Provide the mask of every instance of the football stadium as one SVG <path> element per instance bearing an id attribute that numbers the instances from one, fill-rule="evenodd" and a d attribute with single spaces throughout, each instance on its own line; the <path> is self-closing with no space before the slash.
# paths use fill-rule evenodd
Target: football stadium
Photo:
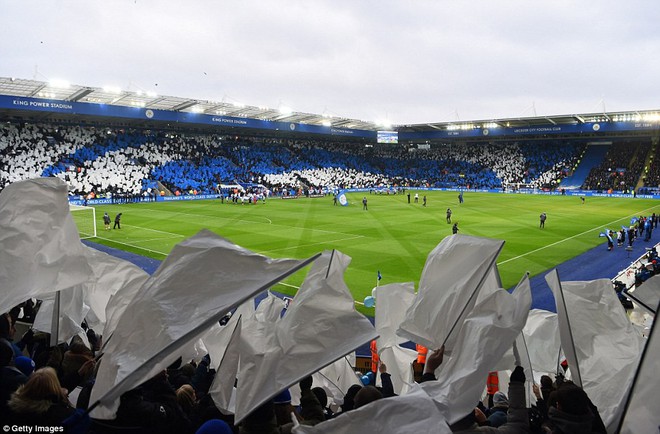
<path id="1" fill-rule="evenodd" d="M 657 383 L 659 338 L 653 320 L 660 301 L 660 229 L 660 110 L 595 111 L 580 113 L 395 124 L 317 113 L 152 92 L 45 80 L 0 76 L 0 389 L 0 422 L 5 432 L 140 433 L 573 433 L 652 433 L 660 427 L 660 413 L 653 392 Z"/>

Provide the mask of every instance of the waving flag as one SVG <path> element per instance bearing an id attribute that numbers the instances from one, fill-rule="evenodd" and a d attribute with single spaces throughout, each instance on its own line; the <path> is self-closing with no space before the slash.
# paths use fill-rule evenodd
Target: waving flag
<path id="1" fill-rule="evenodd" d="M 118 400 L 122 393 L 143 383 L 177 359 L 184 348 L 207 333 L 209 329 L 231 310 L 245 301 L 314 261 L 318 256 L 306 260 L 274 259 L 253 253 L 226 240 L 204 229 L 196 235 L 176 245 L 168 257 L 140 289 L 121 316 L 111 339 L 107 342 L 90 401 L 94 409 L 92 416 L 101 419 L 113 418 L 119 405 Z"/>
<path id="2" fill-rule="evenodd" d="M 450 354 L 463 321 L 477 301 L 479 292 L 492 274 L 492 269 L 505 241 L 456 234 L 455 236 L 447 237 L 429 254 L 421 276 L 418 293 L 413 304 L 406 312 L 406 317 L 397 331 L 398 335 L 429 348 L 439 348 L 444 344 L 446 354 Z"/>
<path id="3" fill-rule="evenodd" d="M 84 249 L 79 237 L 77 228 L 69 210 L 67 183 L 57 178 L 38 178 L 9 184 L 0 194 L 0 289 L 0 312 L 6 312 L 16 305 L 30 298 L 42 298 L 46 295 L 84 283 L 91 277 L 92 271 L 87 262 Z"/>
<path id="4" fill-rule="evenodd" d="M 643 346 L 643 339 L 632 325 L 612 288 L 612 282 L 608 279 L 580 282 L 560 282 L 556 269 L 545 277 L 556 299 L 562 347 L 567 358 L 573 381 L 584 389 L 598 408 L 600 414 L 609 432 L 613 432 L 618 425 L 623 409 L 623 403 L 639 361 Z"/>
<path id="5" fill-rule="evenodd" d="M 660 426 L 660 414 L 657 407 L 657 374 L 660 370 L 660 333 L 658 324 L 655 320 L 653 325 L 640 362 L 635 375 L 635 379 L 624 408 L 624 412 L 618 432 L 625 434 L 647 433 L 656 432 Z M 656 310 L 660 307 L 656 305 Z"/>
<path id="6" fill-rule="evenodd" d="M 260 324 L 255 321 L 245 322 L 241 332 L 240 355 L 240 367 L 236 397 L 235 422 L 240 422 L 252 411 L 284 389 L 344 356 L 378 336 L 369 320 L 355 310 L 354 300 L 344 281 L 344 273 L 350 261 L 349 257 L 337 251 L 323 253 L 322 257 L 314 264 L 283 318 L 264 322 Z"/>

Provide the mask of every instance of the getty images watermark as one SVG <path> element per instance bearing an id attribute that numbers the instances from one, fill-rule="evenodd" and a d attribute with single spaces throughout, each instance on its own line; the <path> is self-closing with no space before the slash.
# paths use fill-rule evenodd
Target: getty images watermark
<path id="1" fill-rule="evenodd" d="M 3 425 L 3 432 L 8 433 L 57 433 L 64 432 L 64 428 L 61 426 L 50 426 L 16 425 Z"/>

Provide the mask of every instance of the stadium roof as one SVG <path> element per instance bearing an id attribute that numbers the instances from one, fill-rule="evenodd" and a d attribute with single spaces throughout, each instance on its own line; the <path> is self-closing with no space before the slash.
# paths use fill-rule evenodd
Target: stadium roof
<path id="1" fill-rule="evenodd" d="M 351 129 L 376 131 L 384 127 L 375 123 L 360 120 L 292 111 L 272 108 L 251 106 L 229 102 L 219 102 L 179 97 L 159 95 L 152 92 L 122 90 L 118 88 L 98 88 L 71 84 L 63 82 L 47 82 L 15 78 L 0 77 L 0 95 L 50 99 L 64 101 L 147 108 L 151 109 L 199 113 L 264 120 L 315 125 L 323 125 Z"/>
<path id="2" fill-rule="evenodd" d="M 383 126 L 374 122 L 278 109 L 245 105 L 225 101 L 219 102 L 179 97 L 159 95 L 149 92 L 124 90 L 117 88 L 98 88 L 71 84 L 63 82 L 47 82 L 16 78 L 0 77 L 0 95 L 50 99 L 75 102 L 90 103 L 196 113 L 263 120 L 276 121 L 371 131 L 394 129 L 400 132 L 430 132 L 440 130 L 463 130 L 481 128 L 546 126 L 569 125 L 593 122 L 620 122 L 641 121 L 660 122 L 660 110 L 616 112 L 543 116 L 530 117 L 429 123 Z"/>
<path id="3" fill-rule="evenodd" d="M 582 114 L 577 114 L 544 116 L 483 120 L 463 121 L 399 125 L 396 129 L 400 132 L 427 132 L 435 130 L 468 130 L 478 128 L 488 128 L 492 129 L 501 127 L 516 128 L 569 125 L 574 125 L 588 123 L 621 122 L 647 122 L 660 123 L 660 110 L 644 111 L 608 112 Z"/>

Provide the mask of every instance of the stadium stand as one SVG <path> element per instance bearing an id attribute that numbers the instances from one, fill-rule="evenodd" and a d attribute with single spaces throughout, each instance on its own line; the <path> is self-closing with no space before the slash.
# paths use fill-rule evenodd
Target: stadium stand
<path id="1" fill-rule="evenodd" d="M 598 165 L 592 168 L 582 187 L 587 190 L 608 191 L 608 190 L 625 191 L 632 191 L 635 187 L 643 172 L 644 164 L 650 150 L 650 143 L 632 142 L 626 142 L 613 143 L 609 148 L 602 162 Z"/>
<path id="2" fill-rule="evenodd" d="M 427 150 L 418 150 L 400 145 L 375 149 L 353 144 L 344 144 L 321 141 L 290 140 L 161 132 L 47 124 L 5 123 L 0 128 L 0 147 L 6 156 L 2 163 L 0 186 L 36 176 L 56 176 L 69 183 L 71 195 L 93 195 L 97 197 L 128 195 L 139 196 L 147 189 L 154 189 L 153 182 L 161 182 L 170 192 L 209 194 L 217 192 L 217 184 L 251 182 L 262 183 L 271 189 L 293 191 L 302 187 L 315 188 L 367 188 L 384 185 L 396 185 L 496 189 L 505 184 L 535 188 L 551 188 L 566 174 L 582 148 L 572 144 L 526 144 L 512 143 L 485 145 L 436 145 Z"/>
<path id="3" fill-rule="evenodd" d="M 592 145 L 587 146 L 585 151 L 582 156 L 581 162 L 571 176 L 566 178 L 561 184 L 562 188 L 572 189 L 581 187 L 585 182 L 591 170 L 602 162 L 609 149 L 609 145 Z"/>

